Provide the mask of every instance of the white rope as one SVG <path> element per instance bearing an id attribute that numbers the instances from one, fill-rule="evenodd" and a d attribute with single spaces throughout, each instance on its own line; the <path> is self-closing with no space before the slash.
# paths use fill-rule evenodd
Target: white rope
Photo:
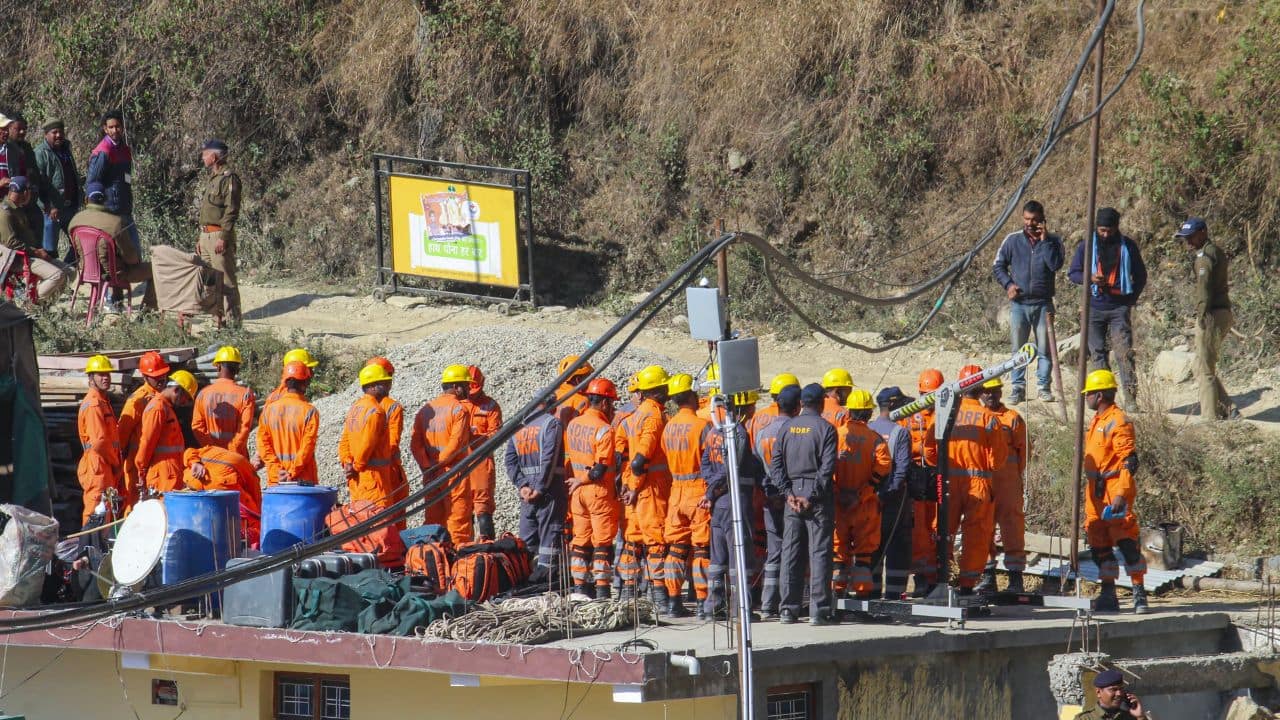
<path id="1" fill-rule="evenodd" d="M 607 599 L 583 601 L 573 601 L 552 592 L 538 597 L 512 599 L 481 604 L 471 612 L 457 618 L 444 617 L 434 622 L 418 635 L 424 639 L 527 645 L 567 636 L 575 632 L 596 632 L 618 630 L 633 626 L 630 614 L 633 603 Z M 634 602 L 642 622 L 656 622 L 656 608 L 648 598 Z"/>

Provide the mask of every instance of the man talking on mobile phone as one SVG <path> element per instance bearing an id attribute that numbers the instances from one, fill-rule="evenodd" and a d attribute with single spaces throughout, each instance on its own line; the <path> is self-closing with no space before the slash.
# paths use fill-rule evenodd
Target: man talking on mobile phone
<path id="1" fill-rule="evenodd" d="M 1038 356 L 1037 375 L 1038 399 L 1047 402 L 1055 401 L 1050 386 L 1052 366 L 1052 357 L 1048 343 L 1048 316 L 1054 312 L 1055 276 L 1063 267 L 1065 254 L 1061 238 L 1047 232 L 1044 206 L 1033 199 L 1022 207 L 1023 230 L 1006 236 L 997 252 L 993 266 L 993 278 L 1003 287 L 1010 302 L 1010 332 L 1014 353 L 1027 342 L 1033 331 Z M 1025 369 L 1020 368 L 1012 372 L 1010 395 L 1007 399 L 1010 404 L 1019 404 L 1026 398 Z"/>
<path id="2" fill-rule="evenodd" d="M 1077 714 L 1074 720 L 1115 720 L 1127 718 L 1135 718 L 1153 720 L 1152 716 L 1144 710 L 1141 700 L 1134 694 L 1127 691 L 1121 670 L 1111 669 L 1098 674 L 1094 681 L 1097 704 L 1094 708 Z"/>

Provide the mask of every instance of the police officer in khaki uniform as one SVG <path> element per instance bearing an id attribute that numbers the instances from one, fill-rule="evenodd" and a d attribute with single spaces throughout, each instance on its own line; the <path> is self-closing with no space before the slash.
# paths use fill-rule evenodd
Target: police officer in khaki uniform
<path id="1" fill-rule="evenodd" d="M 242 323 L 240 298 L 237 281 L 235 223 L 239 216 L 241 196 L 241 180 L 225 165 L 229 147 L 219 139 L 211 139 L 203 143 L 201 157 L 204 166 L 210 170 L 210 177 L 201 190 L 199 216 L 200 232 L 197 248 L 198 254 L 214 268 L 224 273 L 225 309 L 232 325 L 238 326 Z"/>
<path id="2" fill-rule="evenodd" d="M 1200 414 L 1203 419 L 1235 419 L 1239 415 L 1216 372 L 1221 343 L 1233 324 L 1233 316 L 1228 291 L 1228 259 L 1221 249 L 1209 240 L 1205 220 L 1192 216 L 1182 224 L 1174 237 L 1184 240 L 1194 254 L 1193 262 L 1196 292 L 1195 373 L 1199 384 Z"/>
<path id="3" fill-rule="evenodd" d="M 1076 714 L 1073 720 L 1128 720 L 1132 718 L 1138 720 L 1153 720 L 1151 714 L 1146 712 L 1139 697 L 1128 691 L 1121 670 L 1109 669 L 1098 674 L 1093 681 L 1096 697 L 1096 705 L 1090 709 Z"/>

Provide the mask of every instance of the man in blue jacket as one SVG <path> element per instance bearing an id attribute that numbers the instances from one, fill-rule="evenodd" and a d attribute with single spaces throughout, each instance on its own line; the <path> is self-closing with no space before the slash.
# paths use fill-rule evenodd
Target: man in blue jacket
<path id="1" fill-rule="evenodd" d="M 125 224 L 128 238 L 134 253 L 141 255 L 140 237 L 133 215 L 133 197 L 132 188 L 133 176 L 132 151 L 126 140 L 122 111 L 114 110 L 104 114 L 102 120 L 103 137 L 91 153 L 86 179 L 86 183 L 101 183 L 104 188 L 104 205 L 108 211 L 121 217 Z"/>
<path id="2" fill-rule="evenodd" d="M 1136 407 L 1137 381 L 1135 372 L 1131 312 L 1147 282 L 1147 271 L 1137 244 L 1119 232 L 1120 213 L 1112 207 L 1098 209 L 1096 216 L 1096 232 L 1093 241 L 1093 262 L 1088 275 L 1090 283 L 1090 318 L 1087 333 L 1091 369 L 1116 370 L 1127 399 L 1126 406 Z M 1068 273 L 1071 282 L 1082 285 L 1085 280 L 1084 258 L 1085 246 L 1082 242 L 1076 251 Z M 1114 352 L 1117 368 L 1111 368 L 1107 355 Z"/>
<path id="3" fill-rule="evenodd" d="M 1048 316 L 1054 312 L 1055 276 L 1064 264 L 1065 253 L 1060 236 L 1047 233 L 1044 209 L 1040 202 L 1032 200 L 1023 205 L 1023 230 L 1006 236 L 997 252 L 993 266 L 993 278 L 1004 288 L 1010 301 L 1010 328 L 1013 352 L 1017 352 L 1027 341 L 1034 328 L 1038 358 L 1037 373 L 1038 399 L 1048 402 L 1055 400 L 1050 385 L 1052 362 L 1048 338 Z M 1025 399 L 1025 368 L 1019 368 L 1012 373 L 1009 404 L 1017 404 Z"/>

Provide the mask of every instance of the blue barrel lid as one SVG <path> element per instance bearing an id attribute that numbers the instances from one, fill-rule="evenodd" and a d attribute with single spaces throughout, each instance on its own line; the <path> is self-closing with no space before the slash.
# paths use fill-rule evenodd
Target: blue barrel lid
<path id="1" fill-rule="evenodd" d="M 275 485 L 269 486 L 263 490 L 264 493 L 281 494 L 297 494 L 301 495 L 308 494 L 325 495 L 336 494 L 336 489 L 329 487 L 318 485 L 310 485 L 295 483 L 280 483 Z"/>
<path id="2" fill-rule="evenodd" d="M 163 498 L 175 497 L 186 499 L 197 499 L 203 497 L 223 497 L 233 495 L 239 496 L 240 492 L 236 490 L 201 490 L 197 491 L 189 490 L 178 490 L 164 493 Z"/>

